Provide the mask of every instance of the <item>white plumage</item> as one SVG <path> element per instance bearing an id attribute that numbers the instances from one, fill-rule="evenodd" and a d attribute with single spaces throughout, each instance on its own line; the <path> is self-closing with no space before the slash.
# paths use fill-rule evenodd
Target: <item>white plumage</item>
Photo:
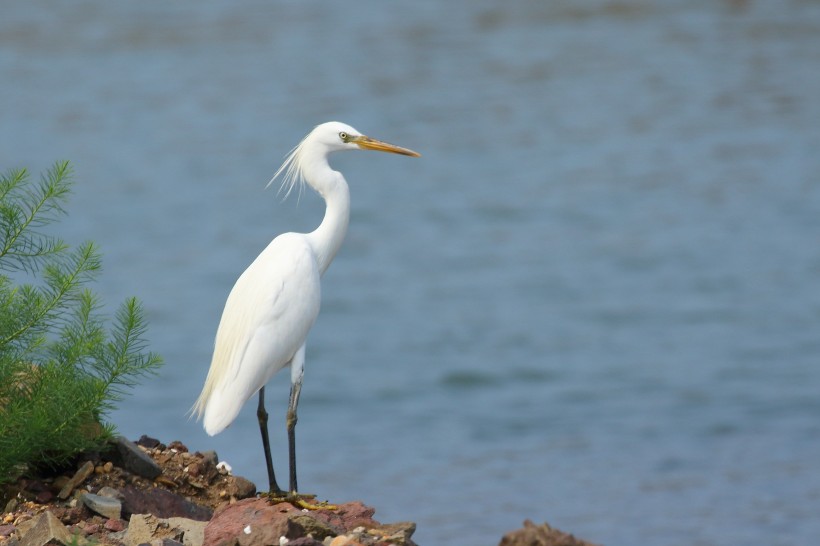
<path id="1" fill-rule="evenodd" d="M 317 260 L 305 234 L 288 233 L 275 238 L 240 277 L 228 297 L 216 337 L 213 361 L 203 393 L 205 402 L 203 423 L 207 434 L 216 435 L 232 423 L 247 400 L 269 381 L 272 376 L 290 363 L 294 355 L 304 344 L 308 333 L 319 313 L 320 301 L 320 275 Z"/>
<path id="2" fill-rule="evenodd" d="M 326 209 L 323 220 L 317 229 L 308 234 L 286 233 L 276 237 L 241 275 L 228 296 L 216 335 L 213 358 L 203 389 L 192 410 L 203 422 L 206 433 L 216 435 L 234 421 L 244 404 L 256 393 L 260 394 L 258 414 L 272 492 L 281 492 L 275 481 L 267 439 L 267 414 L 264 409 L 264 386 L 274 374 L 291 365 L 291 394 L 287 420 L 290 457 L 290 491 L 296 492 L 294 432 L 297 408 L 303 373 L 306 338 L 319 312 L 321 292 L 320 279 L 340 247 L 348 226 L 350 203 L 348 186 L 342 174 L 330 168 L 327 157 L 331 152 L 354 149 L 370 149 L 418 157 L 416 152 L 363 136 L 350 126 L 337 122 L 330 122 L 318 126 L 293 149 L 274 177 L 285 173 L 282 187 L 288 194 L 297 185 L 306 183 L 325 199 Z"/>

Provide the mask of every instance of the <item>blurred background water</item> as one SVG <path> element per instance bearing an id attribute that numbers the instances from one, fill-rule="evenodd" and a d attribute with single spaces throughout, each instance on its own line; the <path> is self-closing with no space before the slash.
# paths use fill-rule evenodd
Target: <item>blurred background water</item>
<path id="1" fill-rule="evenodd" d="M 424 154 L 419 160 L 362 152 L 333 158 L 351 184 L 353 209 L 348 240 L 325 278 L 323 311 L 311 336 L 299 423 L 300 485 L 331 500 L 361 499 L 377 507 L 381 521 L 415 519 L 419 544 L 495 545 L 502 534 L 531 517 L 604 544 L 808 544 L 820 534 L 820 43 L 820 3 L 815 1 L 471 0 L 355 3 L 304 1 L 3 2 L 0 13 L 0 167 L 43 171 L 59 158 L 72 160 L 77 186 L 60 234 L 73 243 L 92 238 L 103 246 L 105 271 L 96 287 L 110 308 L 131 294 L 143 300 L 149 319 L 151 347 L 168 361 L 159 376 L 140 385 L 112 417 L 124 435 L 180 439 L 192 449 L 215 449 L 239 474 L 266 483 L 253 402 L 227 432 L 211 439 L 186 414 L 203 382 L 221 309 L 234 280 L 277 232 L 311 230 L 322 219 L 322 203 L 314 194 L 282 201 L 265 185 L 285 154 L 313 125 L 333 118 Z M 268 388 L 275 464 L 286 472 L 284 416 L 288 385 L 286 373 Z"/>

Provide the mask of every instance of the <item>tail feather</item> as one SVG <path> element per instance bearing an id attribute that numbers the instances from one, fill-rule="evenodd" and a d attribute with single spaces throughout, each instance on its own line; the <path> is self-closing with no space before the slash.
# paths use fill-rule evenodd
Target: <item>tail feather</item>
<path id="1" fill-rule="evenodd" d="M 245 400 L 237 396 L 231 396 L 219 390 L 215 390 L 211 394 L 202 411 L 204 429 L 211 437 L 223 431 L 235 420 L 244 404 Z"/>

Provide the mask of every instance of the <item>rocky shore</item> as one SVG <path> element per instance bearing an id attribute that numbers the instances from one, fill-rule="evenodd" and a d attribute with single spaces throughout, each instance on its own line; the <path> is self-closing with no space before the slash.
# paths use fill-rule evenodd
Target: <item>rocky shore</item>
<path id="1" fill-rule="evenodd" d="M 166 445 L 144 436 L 135 443 L 119 437 L 107 452 L 84 454 L 70 471 L 20 480 L 0 487 L 0 546 L 89 545 L 136 546 L 142 544 L 159 546 L 416 546 L 412 539 L 416 526 L 413 522 L 382 523 L 374 519 L 375 510 L 357 501 L 330 506 L 317 501 L 318 510 L 307 510 L 286 502 L 273 503 L 265 497 L 257 497 L 255 484 L 234 474 L 225 463 L 219 463 L 215 452 L 191 452 L 179 441 Z M 501 539 L 500 546 L 585 546 L 589 544 L 561 531 L 527 521 L 522 529 L 510 532 Z"/>

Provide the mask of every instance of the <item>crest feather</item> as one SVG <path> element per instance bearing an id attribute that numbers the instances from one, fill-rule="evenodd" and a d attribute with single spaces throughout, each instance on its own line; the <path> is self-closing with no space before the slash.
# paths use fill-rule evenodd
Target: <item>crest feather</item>
<path id="1" fill-rule="evenodd" d="M 284 173 L 277 195 L 284 191 L 284 200 L 288 197 L 297 185 L 299 188 L 299 196 L 301 197 L 305 184 L 302 161 L 301 160 L 304 149 L 304 145 L 309 135 L 303 138 L 301 142 L 290 151 L 286 157 L 283 163 L 275 173 L 266 186 L 267 189 L 274 181 L 278 177 Z"/>

